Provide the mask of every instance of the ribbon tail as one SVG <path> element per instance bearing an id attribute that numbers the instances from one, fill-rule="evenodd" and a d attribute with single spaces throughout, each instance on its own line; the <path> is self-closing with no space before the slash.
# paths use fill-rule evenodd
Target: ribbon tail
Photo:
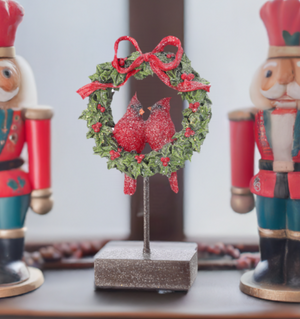
<path id="1" fill-rule="evenodd" d="M 108 84 L 97 82 L 99 81 L 95 81 L 84 86 L 76 91 L 82 98 L 83 99 L 87 97 L 97 90 L 101 89 L 104 90 L 107 88 L 119 88 L 125 84 L 131 76 L 135 75 L 136 73 L 140 71 L 140 69 L 136 70 L 133 70 L 127 73 L 124 82 L 117 86 L 116 86 L 111 83 L 106 83 Z"/>
<path id="2" fill-rule="evenodd" d="M 170 81 L 169 77 L 153 63 L 151 63 L 151 67 L 153 71 L 159 78 L 162 81 L 168 86 L 171 88 L 181 92 L 188 92 L 201 89 L 202 90 L 204 90 L 208 92 L 210 91 L 210 85 L 206 85 L 200 82 L 194 81 L 186 81 L 182 82 L 176 86 L 173 86 Z"/>
<path id="3" fill-rule="evenodd" d="M 176 87 L 172 85 L 168 76 L 153 63 L 150 62 L 151 69 L 152 69 L 154 73 L 158 76 L 158 78 L 168 86 L 171 88 L 176 89 Z"/>
<path id="4" fill-rule="evenodd" d="M 206 85 L 200 82 L 194 81 L 183 81 L 174 88 L 181 92 L 188 92 L 196 90 L 205 90 L 206 92 L 210 92 L 210 85 Z"/>
<path id="5" fill-rule="evenodd" d="M 87 97 L 95 91 L 99 89 L 101 89 L 105 90 L 105 87 L 103 87 L 103 84 L 97 81 L 95 81 L 93 82 L 88 84 L 84 86 L 76 91 L 82 98 L 83 99 Z"/>

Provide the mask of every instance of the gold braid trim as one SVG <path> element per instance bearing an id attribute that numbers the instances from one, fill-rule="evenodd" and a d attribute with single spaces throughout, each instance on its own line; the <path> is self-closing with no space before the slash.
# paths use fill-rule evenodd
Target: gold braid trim
<path id="1" fill-rule="evenodd" d="M 258 227 L 259 232 L 259 236 L 265 238 L 277 238 L 279 239 L 286 238 L 294 240 L 300 241 L 300 232 L 298 231 L 294 231 L 287 229 L 275 230 L 265 229 Z"/>
<path id="2" fill-rule="evenodd" d="M 26 229 L 24 226 L 23 228 L 17 229 L 9 229 L 3 230 L 5 229 L 0 230 L 0 238 L 3 239 L 9 239 L 24 238 L 25 236 Z"/>
<path id="3" fill-rule="evenodd" d="M 287 234 L 287 238 L 300 241 L 300 232 L 296 231 L 292 231 L 287 229 L 286 232 Z"/>
<path id="4" fill-rule="evenodd" d="M 268 58 L 293 57 L 300 57 L 300 46 L 271 46 L 269 47 Z"/>
<path id="5" fill-rule="evenodd" d="M 265 229 L 258 227 L 259 232 L 259 236 L 265 238 L 276 238 L 280 239 L 283 238 L 287 238 L 286 229 L 275 230 Z"/>
<path id="6" fill-rule="evenodd" d="M 15 48 L 13 46 L 11 47 L 0 47 L 0 58 L 14 58 L 16 56 L 15 52 Z"/>

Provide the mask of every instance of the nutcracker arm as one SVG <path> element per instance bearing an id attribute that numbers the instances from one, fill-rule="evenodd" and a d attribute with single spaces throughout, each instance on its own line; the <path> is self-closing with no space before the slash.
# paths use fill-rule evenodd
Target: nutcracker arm
<path id="1" fill-rule="evenodd" d="M 228 115 L 230 122 L 230 134 L 231 156 L 231 180 L 232 186 L 231 191 L 232 195 L 231 200 L 231 206 L 234 211 L 240 213 L 246 213 L 251 211 L 254 207 L 254 198 L 249 188 L 250 181 L 254 173 L 254 154 L 255 138 L 254 131 L 255 115 L 257 111 L 254 107 L 249 109 L 233 111 Z"/>
<path id="2" fill-rule="evenodd" d="M 52 107 L 38 107 L 36 108 L 29 108 L 25 109 L 23 114 L 25 122 L 26 141 L 28 146 L 29 168 L 29 176 L 32 188 L 31 201 L 31 207 L 33 211 L 39 214 L 44 214 L 50 211 L 53 205 L 50 174 L 51 170 L 50 158 L 51 156 L 51 132 L 50 121 L 53 115 Z"/>

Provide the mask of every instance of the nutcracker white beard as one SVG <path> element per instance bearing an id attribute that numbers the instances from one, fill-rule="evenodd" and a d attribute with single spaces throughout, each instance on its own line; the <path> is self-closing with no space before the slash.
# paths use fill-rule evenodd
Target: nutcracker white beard
<path id="1" fill-rule="evenodd" d="M 261 94 L 268 99 L 272 101 L 273 101 L 273 106 L 280 107 L 296 107 L 298 103 L 294 100 L 300 100 L 300 87 L 297 82 L 293 81 L 286 85 L 284 85 L 277 83 L 273 85 L 270 89 L 265 91 L 261 89 L 260 90 Z"/>
<path id="2" fill-rule="evenodd" d="M 17 95 L 19 91 L 19 87 L 18 86 L 15 90 L 8 92 L 4 90 L 1 87 L 0 90 L 0 102 L 6 102 L 10 100 Z"/>

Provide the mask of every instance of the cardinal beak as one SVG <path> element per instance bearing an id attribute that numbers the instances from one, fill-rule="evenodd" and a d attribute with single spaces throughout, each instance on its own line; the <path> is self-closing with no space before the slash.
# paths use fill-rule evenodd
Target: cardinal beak
<path id="1" fill-rule="evenodd" d="M 139 112 L 140 115 L 143 115 L 145 113 L 143 109 L 140 109 Z"/>
<path id="2" fill-rule="evenodd" d="M 148 110 L 151 111 L 152 107 L 148 107 Z"/>

